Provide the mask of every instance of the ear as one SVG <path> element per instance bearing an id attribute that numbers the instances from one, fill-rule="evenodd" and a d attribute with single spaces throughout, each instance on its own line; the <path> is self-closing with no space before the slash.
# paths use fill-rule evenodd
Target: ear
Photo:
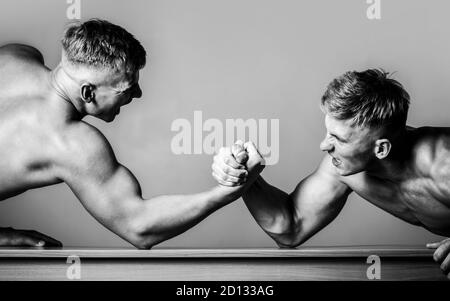
<path id="1" fill-rule="evenodd" d="M 80 90 L 80 94 L 81 98 L 84 102 L 89 103 L 95 100 L 95 86 L 89 83 L 83 83 L 81 86 Z"/>
<path id="2" fill-rule="evenodd" d="M 387 139 L 379 139 L 374 143 L 376 144 L 375 149 L 375 156 L 379 159 L 383 159 L 387 157 L 390 151 L 392 146 L 391 142 Z"/>

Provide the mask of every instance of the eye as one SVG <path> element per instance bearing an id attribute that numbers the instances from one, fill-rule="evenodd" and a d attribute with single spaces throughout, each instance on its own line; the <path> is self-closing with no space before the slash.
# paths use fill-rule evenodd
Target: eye
<path id="1" fill-rule="evenodd" d="M 345 143 L 345 141 L 344 141 L 335 135 L 333 134 L 329 135 L 339 143 Z"/>

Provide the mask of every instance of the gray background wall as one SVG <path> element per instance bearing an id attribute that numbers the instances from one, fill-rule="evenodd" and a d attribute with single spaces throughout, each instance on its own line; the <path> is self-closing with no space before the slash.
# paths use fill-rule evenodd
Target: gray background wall
<path id="1" fill-rule="evenodd" d="M 204 119 L 215 118 L 223 121 L 227 118 L 280 118 L 280 159 L 278 164 L 267 168 L 262 175 L 271 183 L 290 192 L 301 179 L 313 171 L 322 156 L 318 146 L 325 132 L 319 100 L 328 82 L 345 71 L 378 67 L 397 72 L 394 77 L 402 82 L 413 98 L 408 122 L 414 126 L 430 125 L 449 126 L 448 81 L 450 77 L 449 2 L 444 0 L 428 1 L 399 0 L 382 2 L 382 20 L 371 21 L 366 18 L 367 3 L 363 0 L 278 1 L 246 0 L 154 0 L 126 1 L 91 0 L 82 2 L 82 19 L 100 17 L 123 26 L 141 40 L 149 53 L 149 65 L 140 73 L 144 97 L 123 109 L 121 115 L 110 125 L 88 118 L 110 141 L 120 161 L 131 169 L 140 181 L 145 196 L 176 193 L 192 193 L 208 189 L 215 184 L 210 174 L 211 155 L 173 155 L 169 145 L 174 134 L 169 128 L 175 118 L 193 119 L 193 111 L 202 110 Z M 66 246 L 131 246 L 100 225 L 87 213 L 65 185 L 61 185 L 30 191 L 0 203 L 0 225 L 36 229 L 63 241 Z M 422 244 L 440 238 L 420 228 L 406 224 L 353 194 L 338 218 L 309 241 L 306 245 Z M 66 1 L 46 0 L 2 0 L 0 7 L 0 43 L 21 42 L 33 45 L 42 51 L 49 67 L 55 67 L 60 57 L 59 39 L 66 23 Z M 241 199 L 217 212 L 189 231 L 160 245 L 160 247 L 268 247 L 276 245 L 257 227 Z"/>

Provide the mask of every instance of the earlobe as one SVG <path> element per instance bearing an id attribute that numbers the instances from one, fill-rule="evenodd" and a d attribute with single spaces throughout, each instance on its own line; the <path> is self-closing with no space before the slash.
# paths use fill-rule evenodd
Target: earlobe
<path id="1" fill-rule="evenodd" d="M 391 142 L 387 139 L 380 139 L 376 141 L 376 143 L 375 154 L 378 159 L 383 159 L 387 157 L 391 149 Z"/>

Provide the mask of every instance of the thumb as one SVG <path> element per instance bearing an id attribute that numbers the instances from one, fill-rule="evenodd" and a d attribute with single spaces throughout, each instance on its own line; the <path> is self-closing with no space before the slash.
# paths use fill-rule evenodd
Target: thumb
<path id="1" fill-rule="evenodd" d="M 427 249 L 428 248 L 432 248 L 432 249 L 436 248 L 440 246 L 441 242 L 433 242 L 435 243 L 430 243 L 426 244 Z"/>
<path id="2" fill-rule="evenodd" d="M 265 165 L 265 161 L 264 159 L 259 152 L 255 145 L 252 141 L 250 141 L 245 143 L 244 142 L 244 147 L 248 154 L 250 158 L 254 158 L 257 157 L 261 158 L 262 162 L 260 163 L 263 165 Z"/>
<path id="3" fill-rule="evenodd" d="M 248 155 L 244 148 L 243 143 L 242 141 L 238 140 L 236 143 L 232 145 L 231 150 L 231 151 L 237 162 L 241 164 L 245 164 L 246 163 L 248 159 Z"/>

